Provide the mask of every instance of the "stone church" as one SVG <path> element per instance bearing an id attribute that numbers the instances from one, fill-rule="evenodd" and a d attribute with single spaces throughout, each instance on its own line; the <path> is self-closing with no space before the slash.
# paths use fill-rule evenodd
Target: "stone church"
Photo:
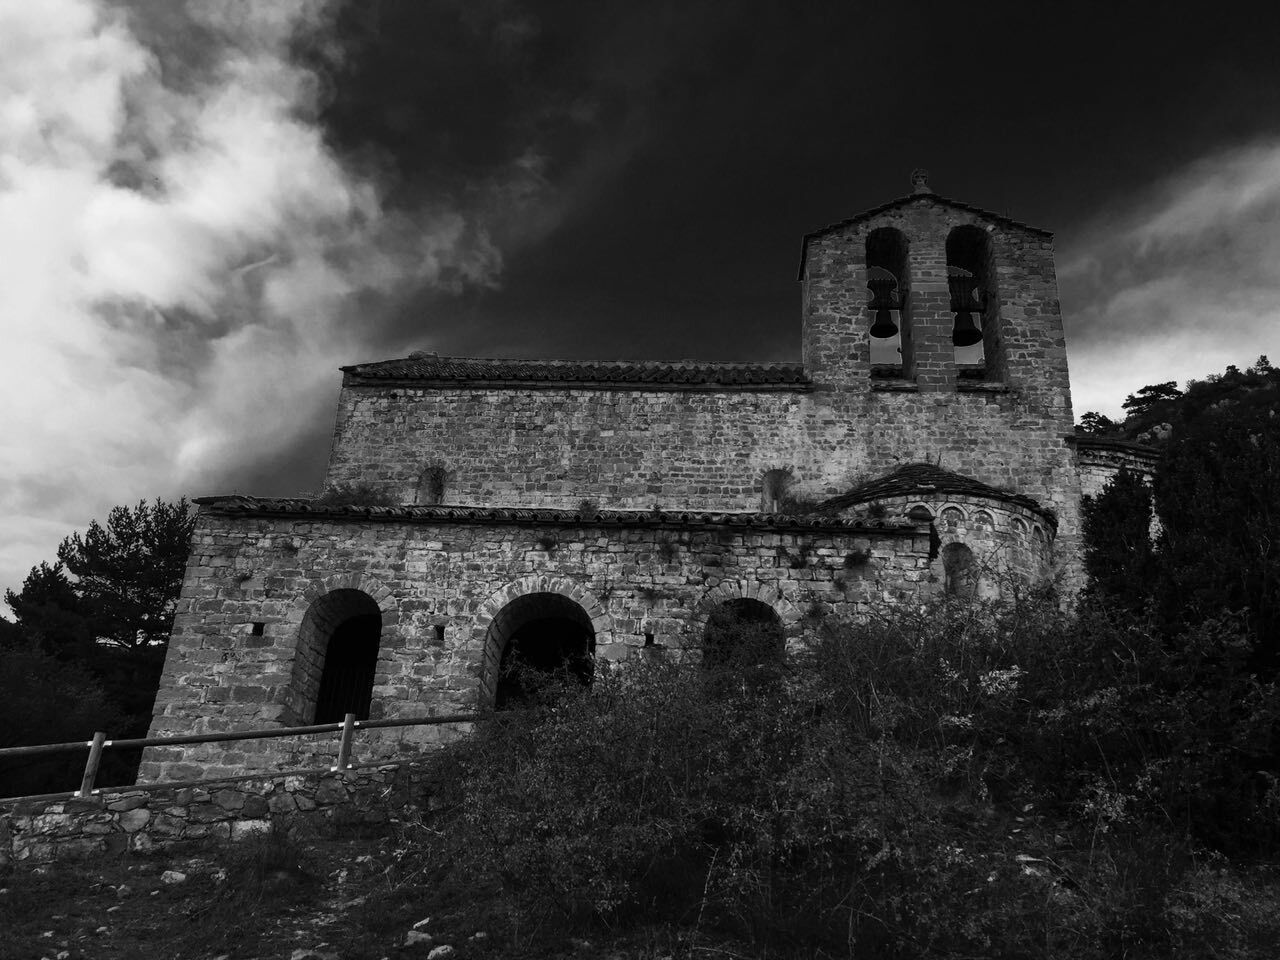
<path id="1" fill-rule="evenodd" d="M 1135 445 L 1076 436 L 1051 233 L 933 192 L 919 170 L 909 194 L 807 234 L 800 257 L 800 362 L 499 360 L 416 355 L 344 367 L 326 487 L 360 494 L 320 500 L 221 496 L 202 499 L 150 737 L 330 722 L 350 711 L 371 718 L 402 718 L 500 708 L 520 693 L 504 681 L 506 664 L 575 665 L 587 677 L 597 663 L 657 654 L 723 656 L 704 642 L 719 610 L 758 621 L 776 632 L 781 656 L 819 619 L 942 593 L 994 595 L 1050 580 L 1068 593 L 1079 585 L 1079 504 L 1122 465 L 1150 471 L 1153 452 Z M 282 740 L 149 749 L 141 770 L 145 781 L 223 775 L 304 765 L 331 748 Z M 399 756 L 458 729 L 421 726 L 363 733 L 361 756 Z"/>

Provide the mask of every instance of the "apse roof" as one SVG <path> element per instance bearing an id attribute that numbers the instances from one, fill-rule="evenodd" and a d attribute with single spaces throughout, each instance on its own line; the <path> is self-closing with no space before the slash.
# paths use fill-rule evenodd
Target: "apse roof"
<path id="1" fill-rule="evenodd" d="M 932 494 L 953 494 L 974 496 L 1016 504 L 1052 518 L 1051 513 L 1029 496 L 1012 493 L 930 463 L 911 463 L 899 467 L 889 473 L 875 479 L 859 484 L 844 494 L 829 499 L 821 505 L 823 510 L 838 510 L 884 498 L 920 496 L 927 497 Z"/>
<path id="2" fill-rule="evenodd" d="M 402 382 L 481 386 L 504 385 L 535 386 L 632 386 L 644 389 L 807 389 L 811 383 L 801 364 L 781 362 L 631 361 L 525 360 L 447 357 L 419 353 L 403 358 L 341 367 L 349 383 L 364 384 Z"/>

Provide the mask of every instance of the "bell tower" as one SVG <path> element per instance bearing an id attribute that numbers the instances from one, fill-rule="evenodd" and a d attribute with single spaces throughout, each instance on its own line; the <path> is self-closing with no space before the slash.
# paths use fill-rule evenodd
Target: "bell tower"
<path id="1" fill-rule="evenodd" d="M 839 390 L 871 390 L 876 383 L 927 393 L 950 393 L 987 387 L 1058 395 L 1053 406 L 1069 408 L 1065 342 L 1058 300 L 1051 233 L 968 204 L 941 197 L 930 188 L 926 170 L 912 171 L 912 193 L 805 236 L 799 279 L 803 289 L 803 364 L 815 383 Z"/>

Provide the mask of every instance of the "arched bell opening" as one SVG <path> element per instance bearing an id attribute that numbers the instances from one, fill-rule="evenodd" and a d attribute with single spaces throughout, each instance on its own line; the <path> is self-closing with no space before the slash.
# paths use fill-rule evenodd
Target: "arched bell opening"
<path id="1" fill-rule="evenodd" d="M 987 231 L 977 226 L 965 225 L 951 229 L 946 242 L 946 256 L 951 310 L 954 315 L 952 337 L 957 375 L 963 379 L 999 379 L 1002 374 L 999 361 L 999 302 L 991 241 Z"/>
<path id="2" fill-rule="evenodd" d="M 867 308 L 872 321 L 869 328 L 872 377 L 889 378 L 903 377 L 909 374 L 911 359 L 909 314 L 910 306 L 909 246 L 905 235 L 896 228 L 876 228 L 868 234 L 865 245 L 867 286 L 872 295 Z"/>
<path id="3" fill-rule="evenodd" d="M 498 666 L 494 705 L 497 709 L 511 708 L 527 702 L 554 689 L 557 683 L 576 682 L 587 687 L 594 676 L 595 633 L 590 616 L 578 603 L 558 593 L 540 592 L 518 597 L 504 606 L 489 624 L 485 647 L 495 653 Z"/>
<path id="4" fill-rule="evenodd" d="M 753 598 L 735 598 L 720 603 L 711 611 L 704 628 L 702 642 L 702 665 L 704 670 L 711 673 L 747 670 L 774 670 L 783 663 L 786 639 L 784 624 L 776 611 L 768 604 Z"/>
<path id="5" fill-rule="evenodd" d="M 380 609 L 372 597 L 359 589 L 338 589 L 318 598 L 309 606 L 301 624 L 288 705 L 294 721 L 301 724 L 339 722 L 349 712 L 361 719 L 369 719 L 383 621 Z"/>

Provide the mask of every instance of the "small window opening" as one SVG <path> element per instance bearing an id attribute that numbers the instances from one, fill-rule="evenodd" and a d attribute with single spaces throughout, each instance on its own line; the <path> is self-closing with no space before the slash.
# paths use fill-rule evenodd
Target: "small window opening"
<path id="1" fill-rule="evenodd" d="M 971 598 L 976 595 L 978 587 L 978 567 L 972 550 L 966 545 L 959 543 L 952 543 L 945 546 L 941 551 L 944 573 L 944 590 L 947 595 L 962 598 Z"/>
<path id="2" fill-rule="evenodd" d="M 651 631 L 644 634 L 644 646 L 648 648 L 656 646 L 654 635 Z"/>
<path id="3" fill-rule="evenodd" d="M 259 621 L 252 622 L 251 635 L 256 636 L 264 636 L 265 622 Z"/>
<path id="4" fill-rule="evenodd" d="M 443 624 L 436 624 L 434 627 L 436 642 L 443 642 L 445 637 L 445 628 Z"/>
<path id="5" fill-rule="evenodd" d="M 765 513 L 777 513 L 781 510 L 785 496 L 793 480 L 793 472 L 791 468 L 774 468 L 764 471 L 762 478 L 762 488 L 761 511 Z"/>
<path id="6" fill-rule="evenodd" d="M 420 472 L 415 493 L 415 503 L 422 505 L 437 505 L 443 503 L 448 477 L 448 470 L 441 464 L 429 464 Z"/>
<path id="7" fill-rule="evenodd" d="M 902 232 L 892 228 L 878 228 L 869 234 L 866 241 L 866 282 L 872 298 L 868 301 L 871 373 L 873 378 L 893 379 L 909 375 L 910 357 L 909 288 L 908 243 Z"/>
<path id="8" fill-rule="evenodd" d="M 953 314 L 952 341 L 958 378 L 975 380 L 998 379 L 1000 375 L 998 360 L 998 323 L 999 309 L 990 239 L 986 231 L 972 224 L 952 229 L 946 241 L 946 254 L 950 309 Z"/>

